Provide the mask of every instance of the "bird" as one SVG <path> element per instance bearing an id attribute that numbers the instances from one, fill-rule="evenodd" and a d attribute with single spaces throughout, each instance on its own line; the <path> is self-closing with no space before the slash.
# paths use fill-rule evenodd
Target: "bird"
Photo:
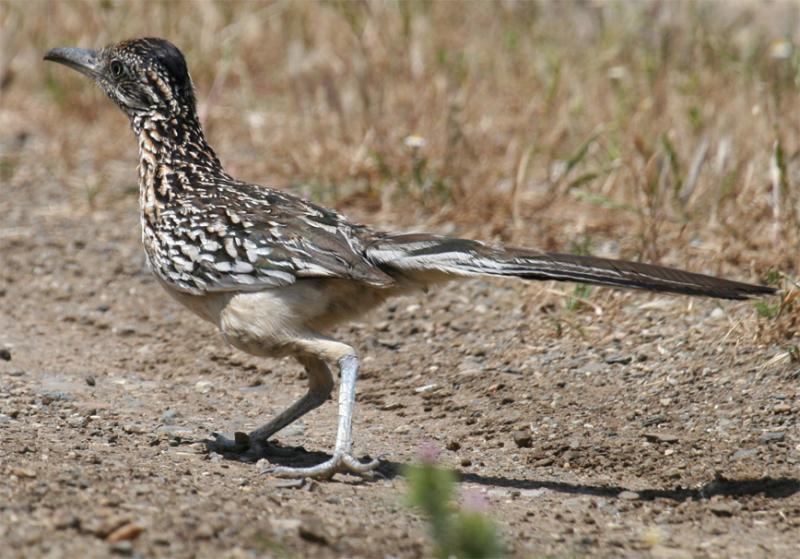
<path id="1" fill-rule="evenodd" d="M 184 55 L 172 42 L 148 36 L 110 44 L 99 50 L 65 47 L 49 49 L 43 59 L 65 65 L 89 77 L 127 116 L 139 147 L 138 177 L 142 238 L 146 259 L 159 284 L 178 302 L 217 327 L 226 342 L 250 355 L 268 357 L 292 356 L 305 368 L 309 387 L 302 397 L 265 424 L 249 433 L 237 432 L 232 439 L 215 432 L 206 442 L 208 450 L 232 456 L 266 452 L 271 436 L 325 402 L 334 391 L 334 367 L 340 375 L 337 434 L 331 457 L 310 467 L 268 466 L 264 471 L 280 476 L 328 479 L 339 473 L 371 477 L 380 461 L 373 459 L 359 460 L 353 455 L 352 426 L 360 358 L 352 345 L 329 336 L 334 325 L 356 318 L 393 297 L 461 279 L 483 276 L 515 277 L 525 280 L 554 280 L 725 299 L 741 300 L 775 293 L 774 287 L 751 284 L 650 264 L 505 246 L 427 233 L 391 233 L 349 221 L 344 215 L 281 190 L 237 180 L 226 171 L 204 135 L 196 105 L 195 91 Z"/>

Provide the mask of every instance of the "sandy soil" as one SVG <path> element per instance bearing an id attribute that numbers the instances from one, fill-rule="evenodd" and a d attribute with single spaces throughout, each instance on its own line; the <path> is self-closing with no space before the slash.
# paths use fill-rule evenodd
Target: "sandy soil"
<path id="1" fill-rule="evenodd" d="M 192 557 L 296 556 L 423 557 L 431 551 L 424 520 L 406 505 L 401 466 L 415 461 L 421 444 L 432 440 L 442 449 L 441 462 L 461 473 L 461 490 L 483 492 L 506 541 L 517 556 L 796 557 L 800 551 L 800 452 L 798 370 L 776 347 L 758 345 L 752 305 L 599 290 L 593 298 L 598 308 L 569 312 L 545 304 L 553 285 L 473 281 L 439 292 L 398 300 L 367 321 L 339 329 L 335 335 L 356 344 L 364 358 L 355 425 L 357 454 L 383 457 L 380 477 L 372 482 L 339 475 L 333 482 L 293 484 L 261 475 L 257 466 L 203 453 L 198 441 L 217 430 L 228 432 L 254 427 L 304 392 L 305 382 L 299 365 L 287 360 L 257 360 L 227 347 L 215 331 L 172 302 L 148 274 L 140 248 L 135 193 L 92 213 L 76 213 L 60 198 L 58 182 L 20 194 L 4 216 L 0 273 L 0 475 L 0 557 L 105 557 L 109 555 Z M 320 460 L 333 444 L 336 405 L 329 402 L 279 435 L 283 464 Z"/>

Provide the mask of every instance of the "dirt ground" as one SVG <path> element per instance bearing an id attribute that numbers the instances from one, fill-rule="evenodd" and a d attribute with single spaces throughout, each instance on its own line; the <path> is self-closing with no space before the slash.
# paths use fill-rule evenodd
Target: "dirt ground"
<path id="1" fill-rule="evenodd" d="M 355 343 L 364 358 L 355 424 L 356 453 L 383 457 L 380 478 L 369 482 L 341 475 L 331 482 L 294 485 L 259 474 L 259 467 L 204 454 L 198 442 L 211 432 L 250 429 L 303 393 L 302 369 L 291 361 L 256 360 L 227 347 L 215 331 L 170 301 L 146 270 L 139 244 L 135 194 L 98 212 L 77 215 L 59 202 L 59 184 L 34 188 L 5 212 L 0 293 L 0 434 L 0 555 L 7 557 L 104 557 L 110 555 L 228 557 L 270 556 L 423 557 L 431 551 L 424 521 L 406 506 L 400 466 L 416 461 L 421 444 L 432 440 L 442 449 L 440 461 L 460 472 L 461 490 L 483 493 L 507 543 L 517 556 L 796 557 L 800 549 L 800 501 L 797 367 L 776 349 L 755 343 L 753 305 L 606 291 L 597 294 L 599 312 L 556 313 L 538 303 L 553 285 L 473 281 L 439 292 L 403 299 L 377 312 L 372 320 L 339 329 L 334 335 Z M 289 455 L 275 459 L 285 463 L 317 461 L 332 447 L 336 407 L 331 401 L 277 437 Z"/>
<path id="2" fill-rule="evenodd" d="M 403 466 L 419 461 L 421 448 L 439 447 L 441 464 L 458 471 L 460 493 L 473 502 L 481 494 L 513 557 L 800 558 L 800 404 L 796 306 L 777 318 L 764 319 L 751 302 L 723 302 L 597 289 L 577 309 L 569 303 L 573 285 L 475 280 L 397 301 L 331 334 L 357 347 L 363 360 L 354 427 L 356 456 L 381 457 L 380 476 L 370 481 L 342 475 L 329 482 L 289 482 L 262 475 L 260 466 L 206 454 L 201 443 L 211 433 L 253 429 L 296 399 L 307 387 L 300 365 L 288 360 L 254 359 L 227 346 L 216 331 L 171 301 L 147 271 L 140 243 L 135 144 L 123 116 L 81 76 L 41 62 L 45 49 L 64 44 L 94 48 L 125 37 L 156 35 L 172 38 L 188 54 L 208 135 L 231 174 L 334 204 L 357 220 L 387 228 L 432 228 L 570 252 L 590 243 L 592 252 L 646 259 L 755 282 L 771 269 L 797 277 L 800 192 L 796 49 L 796 21 L 760 4 L 725 21 L 717 3 L 603 3 L 203 2 L 0 2 L 0 558 L 187 557 L 429 557 L 433 549 L 425 519 L 407 505 Z M 335 398 L 277 435 L 274 462 L 297 464 L 320 462 L 332 448 L 336 424 Z M 763 33 L 750 20 L 767 14 L 778 23 Z M 406 143 L 413 133 L 428 142 L 419 152 Z"/>

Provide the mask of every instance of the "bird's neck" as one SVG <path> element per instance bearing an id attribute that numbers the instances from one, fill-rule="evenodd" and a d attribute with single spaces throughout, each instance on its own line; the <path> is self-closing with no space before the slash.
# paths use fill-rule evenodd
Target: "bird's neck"
<path id="1" fill-rule="evenodd" d="M 177 114 L 167 114 L 156 112 L 150 112 L 134 115 L 131 119 L 132 128 L 137 137 L 139 146 L 139 173 L 140 185 L 154 187 L 158 196 L 169 196 L 190 185 L 192 180 L 227 176 L 214 150 L 207 142 L 197 115 L 193 108 L 188 108 Z"/>
<path id="2" fill-rule="evenodd" d="M 188 109 L 177 114 L 166 114 L 155 112 L 132 115 L 131 124 L 139 145 L 139 169 L 140 203 L 145 230 L 155 225 L 166 208 L 177 205 L 201 192 L 209 192 L 218 179 L 231 179 L 223 168 L 216 154 L 206 140 L 194 109 Z"/>

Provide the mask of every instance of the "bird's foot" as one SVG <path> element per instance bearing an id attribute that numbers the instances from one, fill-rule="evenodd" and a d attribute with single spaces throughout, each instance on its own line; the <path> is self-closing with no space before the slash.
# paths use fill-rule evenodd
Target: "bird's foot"
<path id="1" fill-rule="evenodd" d="M 264 457 L 270 455 L 282 455 L 286 453 L 280 449 L 275 448 L 267 441 L 260 441 L 243 432 L 236 432 L 233 439 L 228 438 L 218 433 L 212 433 L 213 439 L 203 441 L 206 447 L 206 451 L 210 453 L 216 453 L 242 461 L 247 462 L 255 462 Z"/>
<path id="2" fill-rule="evenodd" d="M 221 454 L 243 454 L 252 449 L 252 442 L 250 438 L 246 433 L 240 432 L 236 432 L 233 439 L 228 438 L 218 433 L 212 433 L 213 440 L 205 440 L 206 449 L 210 452 L 215 452 Z"/>
<path id="3" fill-rule="evenodd" d="M 270 441 L 257 439 L 243 432 L 235 432 L 233 440 L 218 433 L 212 433 L 213 438 L 202 441 L 205 445 L 206 453 L 217 453 L 229 457 L 234 457 L 239 460 L 247 462 L 255 462 L 268 456 L 274 456 L 286 458 L 294 456 L 298 449 L 293 447 L 283 447 Z"/>
<path id="4" fill-rule="evenodd" d="M 373 470 L 379 466 L 379 460 L 371 460 L 367 462 L 361 462 L 348 453 L 335 451 L 333 457 L 326 461 L 317 465 L 309 467 L 289 467 L 268 465 L 262 469 L 262 473 L 274 475 L 279 477 L 296 478 L 330 479 L 337 473 L 347 473 L 365 477 L 373 477 Z"/>

